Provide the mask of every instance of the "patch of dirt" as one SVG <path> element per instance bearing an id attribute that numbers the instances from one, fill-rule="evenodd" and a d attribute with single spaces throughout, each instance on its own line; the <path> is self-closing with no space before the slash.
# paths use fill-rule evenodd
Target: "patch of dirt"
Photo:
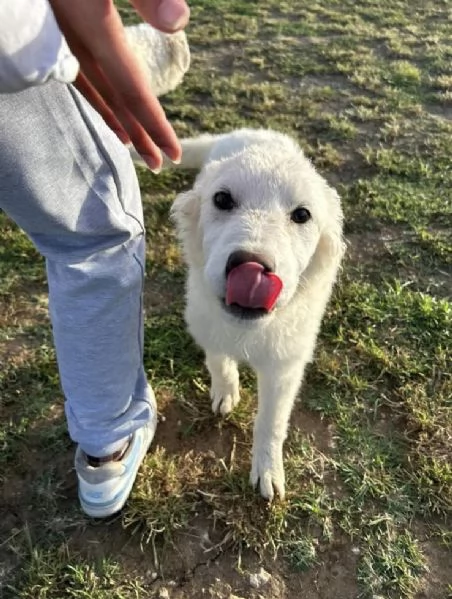
<path id="1" fill-rule="evenodd" d="M 6 475 L 2 477 L 2 485 L 0 493 L 0 527 L 2 523 L 1 516 L 3 509 L 7 512 L 11 510 L 20 515 L 26 521 L 29 509 L 33 511 L 33 491 L 38 477 L 49 473 L 59 483 L 59 491 L 62 495 L 71 494 L 76 490 L 76 481 L 73 475 L 73 463 L 74 445 L 65 451 L 51 454 L 47 451 L 40 451 L 36 446 L 36 432 L 29 434 L 27 446 L 22 446 L 21 452 L 18 457 L 15 472 L 8 471 Z"/>
<path id="2" fill-rule="evenodd" d="M 282 561 L 269 558 L 261 562 L 253 552 L 244 549 L 240 554 L 231 551 L 228 547 L 209 550 L 209 541 L 213 541 L 218 534 L 212 530 L 212 524 L 200 518 L 195 522 L 189 532 L 177 536 L 175 546 L 166 551 L 162 568 L 162 576 L 155 580 L 156 596 L 167 596 L 171 599 L 197 599 L 203 597 L 211 599 L 260 599 L 264 598 L 285 599 L 335 599 L 342 598 L 353 599 L 358 597 L 355 572 L 357 556 L 347 542 L 340 540 L 322 556 L 322 564 L 313 568 L 307 572 L 297 572 L 284 565 Z"/>
<path id="3" fill-rule="evenodd" d="M 25 364 L 32 358 L 35 348 L 39 347 L 40 343 L 38 341 L 34 340 L 25 334 L 21 334 L 13 338 L 0 342 L 0 363 L 9 364 L 16 367 L 19 367 Z"/>
<path id="4" fill-rule="evenodd" d="M 189 529 L 176 534 L 172 546 L 153 548 L 149 545 L 139 546 L 138 535 L 132 536 L 120 527 L 117 519 L 104 523 L 86 522 L 86 527 L 73 534 L 69 544 L 71 550 L 82 553 L 92 559 L 102 559 L 108 546 L 108 554 L 116 556 L 124 570 L 140 578 L 152 591 L 152 597 L 162 597 L 172 599 L 264 599 L 320 599 L 357 598 L 356 573 L 357 554 L 346 540 L 340 538 L 321 555 L 322 563 L 306 572 L 292 570 L 280 560 L 268 558 L 262 561 L 251 551 L 244 549 L 240 552 L 223 542 L 225 530 L 216 530 L 211 520 L 201 515 L 193 520 Z"/>
<path id="5" fill-rule="evenodd" d="M 164 447 L 169 454 L 179 455 L 193 449 L 198 453 L 214 452 L 218 459 L 229 458 L 233 446 L 235 429 L 227 425 L 223 426 L 220 418 L 209 413 L 204 420 L 196 425 L 195 432 L 190 430 L 193 423 L 189 415 L 182 410 L 175 401 L 169 402 L 163 408 L 159 400 L 159 413 L 163 419 L 156 430 L 155 444 Z"/>
<path id="6" fill-rule="evenodd" d="M 423 587 L 418 595 L 417 599 L 429 599 L 438 595 L 438 590 L 444 590 L 443 596 L 446 597 L 447 590 L 446 585 L 452 581 L 452 562 L 450 550 L 428 541 L 420 542 L 420 548 L 426 559 L 428 571 L 423 578 Z"/>
<path id="7" fill-rule="evenodd" d="M 415 247 L 417 237 L 414 231 L 398 226 L 386 226 L 379 231 L 369 231 L 358 233 L 350 233 L 346 234 L 347 242 L 347 262 L 355 267 L 365 267 L 367 274 L 371 277 L 373 273 L 385 268 L 391 270 L 394 276 L 399 276 L 403 272 L 403 279 L 411 284 L 415 288 L 420 284 L 424 291 L 434 289 L 434 295 L 450 297 L 450 266 L 442 269 L 424 264 L 420 260 L 416 261 L 404 256 L 399 257 L 397 247 L 403 243 L 406 247 L 411 244 Z"/>
<path id="8" fill-rule="evenodd" d="M 154 314 L 167 311 L 168 307 L 181 300 L 181 295 L 183 292 L 183 288 L 175 287 L 174 282 L 165 284 L 163 281 L 155 279 L 157 278 L 152 276 L 145 279 L 144 290 L 144 305 L 145 311 Z"/>
<path id="9" fill-rule="evenodd" d="M 326 454 L 330 453 L 335 444 L 334 437 L 334 427 L 325 420 L 323 420 L 319 414 L 309 411 L 303 408 L 300 403 L 296 403 L 291 418 L 291 429 L 297 429 L 301 431 L 303 435 L 310 438 L 318 450 Z"/>
<path id="10" fill-rule="evenodd" d="M 46 289 L 41 285 L 37 290 L 29 289 L 25 295 L 23 292 L 11 294 L 5 298 L 1 298 L 1 302 L 2 310 L 0 314 L 0 327 L 15 327 L 23 329 L 40 323 L 48 322 L 48 301 Z"/>
<path id="11" fill-rule="evenodd" d="M 69 549 L 83 554 L 91 559 L 102 559 L 108 546 L 108 554 L 116 556 L 124 570 L 140 578 L 151 590 L 151 596 L 173 599 L 287 599 L 354 599 L 358 597 L 355 569 L 358 556 L 348 542 L 340 539 L 321 555 L 322 563 L 306 572 L 292 570 L 279 559 L 274 560 L 269 558 L 261 562 L 254 553 L 245 549 L 240 552 L 231 549 L 227 542 L 223 546 L 224 531 L 216 530 L 211 521 L 201 515 L 193 520 L 189 529 L 175 535 L 174 544 L 165 548 L 157 547 L 155 553 L 150 545 L 140 546 L 138 535 L 133 536 L 119 526 L 118 517 L 107 523 L 86 521 L 86 526 L 73 534 L 69 543 Z"/>
<path id="12" fill-rule="evenodd" d="M 50 521 L 53 532 L 64 531 L 67 525 L 65 505 L 73 512 L 77 499 L 77 488 L 75 476 L 73 472 L 73 449 L 53 455 L 37 451 L 33 443 L 33 438 L 31 434 L 26 447 L 20 457 L 21 464 L 27 463 L 27 469 L 20 468 L 14 472 L 8 471 L 6 475 L 0 474 L 0 590 L 2 586 L 2 579 L 7 579 L 23 558 L 23 550 L 24 542 L 28 550 L 30 543 L 39 548 L 42 535 L 50 532 L 42 522 L 43 518 L 48 526 Z M 38 502 L 45 501 L 53 506 L 52 513 L 42 514 Z M 38 491 L 37 479 L 50 476 L 51 480 Z M 76 523 L 72 520 L 71 529 L 76 528 Z"/>
<path id="13" fill-rule="evenodd" d="M 42 325 L 50 327 L 47 293 L 44 287 L 39 285 L 35 288 L 31 287 L 26 295 L 20 294 L 8 297 L 6 299 L 0 298 L 1 309 L 0 314 L 0 328 L 17 331 L 14 335 L 0 341 L 0 364 L 7 362 L 18 366 L 26 364 L 33 352 L 42 342 L 28 331 Z"/>
<path id="14" fill-rule="evenodd" d="M 439 118 L 448 120 L 452 120 L 452 106 L 445 104 L 444 105 L 438 104 L 424 104 L 424 109 L 430 114 L 435 117 L 439 117 Z"/>

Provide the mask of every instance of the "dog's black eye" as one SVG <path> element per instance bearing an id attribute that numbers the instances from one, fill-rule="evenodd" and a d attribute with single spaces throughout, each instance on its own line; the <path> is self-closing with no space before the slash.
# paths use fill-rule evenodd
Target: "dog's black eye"
<path id="1" fill-rule="evenodd" d="M 291 214 L 291 220 L 296 223 L 299 224 L 303 224 L 307 222 L 311 217 L 310 211 L 303 207 L 297 207 Z"/>
<path id="2" fill-rule="evenodd" d="M 230 192 L 225 190 L 222 190 L 215 193 L 213 197 L 213 202 L 216 208 L 220 210 L 226 211 L 230 211 L 234 209 L 237 205 Z"/>

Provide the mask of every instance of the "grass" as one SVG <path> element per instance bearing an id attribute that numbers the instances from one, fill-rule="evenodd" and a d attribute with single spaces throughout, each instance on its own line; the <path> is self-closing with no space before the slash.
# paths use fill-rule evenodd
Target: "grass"
<path id="1" fill-rule="evenodd" d="M 298 597 L 298 580 L 308 594 L 316 573 L 321 597 L 329 598 L 339 582 L 333 574 L 337 561 L 347 574 L 345 596 L 444 599 L 450 595 L 450 512 L 452 505 L 451 254 L 452 172 L 450 161 L 452 82 L 450 38 L 452 31 L 447 2 L 328 1 L 302 2 L 195 0 L 188 34 L 192 50 L 192 68 L 183 85 L 163 100 L 165 108 L 180 136 L 245 126 L 272 127 L 295 136 L 321 172 L 342 194 L 349 247 L 343 272 L 328 309 L 313 365 L 309 369 L 286 447 L 287 500 L 267 506 L 248 485 L 255 385 L 251 372 L 242 372 L 242 404 L 223 422 L 210 414 L 207 377 L 201 354 L 188 335 L 182 318 L 184 273 L 168 212 L 175 192 L 189 188 L 193 174 L 139 172 L 148 234 L 145 341 L 145 367 L 157 394 L 162 420 L 154 447 L 143 466 L 124 514 L 106 523 L 93 523 L 79 514 L 71 465 L 73 449 L 67 437 L 47 311 L 44 264 L 25 236 L 0 213 L 0 416 L 0 480 L 4 489 L 0 505 L 0 598 L 149 597 L 171 578 L 184 597 L 200 597 L 202 588 L 215 589 L 215 575 L 201 573 L 208 560 L 222 565 L 222 576 L 238 596 L 250 592 L 234 582 L 258 562 L 293 585 L 274 597 Z M 134 17 L 124 1 L 120 7 L 126 21 Z M 199 537 L 195 551 L 186 539 Z"/>
<path id="2" fill-rule="evenodd" d="M 14 596 L 23 599 L 90 599 L 94 597 L 98 599 L 133 599 L 140 596 L 145 596 L 149 589 L 142 585 L 138 577 L 131 577 L 130 574 L 121 570 L 117 563 L 105 558 L 96 563 L 87 562 L 60 549 L 56 551 L 49 550 L 45 551 L 33 550 L 27 558 L 27 566 L 22 573 L 24 583 L 21 588 L 9 586 L 6 590 Z"/>

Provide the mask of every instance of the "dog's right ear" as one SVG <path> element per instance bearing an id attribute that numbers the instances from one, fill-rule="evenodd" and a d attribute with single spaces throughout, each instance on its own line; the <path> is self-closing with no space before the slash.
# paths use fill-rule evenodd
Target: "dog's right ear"
<path id="1" fill-rule="evenodd" d="M 200 223 L 201 200 L 194 188 L 192 190 L 179 194 L 172 205 L 170 214 L 172 219 L 175 223 L 179 239 L 181 243 L 186 262 L 190 266 L 203 266 L 202 233 Z"/>

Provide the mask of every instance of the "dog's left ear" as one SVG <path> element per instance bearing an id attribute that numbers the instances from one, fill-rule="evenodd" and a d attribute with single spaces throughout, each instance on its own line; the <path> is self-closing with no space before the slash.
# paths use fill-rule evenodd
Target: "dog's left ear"
<path id="1" fill-rule="evenodd" d="M 332 260 L 338 263 L 342 260 L 346 248 L 343 236 L 343 220 L 344 220 L 340 197 L 335 189 L 327 185 L 328 204 L 329 212 L 329 219 L 326 227 L 322 234 L 327 251 L 327 253 Z"/>
<path id="2" fill-rule="evenodd" d="M 179 194 L 176 198 L 171 208 L 170 215 L 172 219 L 175 223 L 179 239 L 181 243 L 187 265 L 199 266 L 203 266 L 202 234 L 200 224 L 200 218 L 201 200 L 196 190 L 196 185 L 192 190 Z"/>
<path id="3" fill-rule="evenodd" d="M 337 270 L 342 260 L 346 248 L 343 236 L 343 215 L 340 198 L 336 190 L 325 184 L 324 192 L 327 198 L 327 214 L 324 215 L 326 219 L 320 234 L 320 238 L 315 252 L 309 268 L 311 270 L 314 277 L 321 275 L 321 273 L 329 273 Z"/>

